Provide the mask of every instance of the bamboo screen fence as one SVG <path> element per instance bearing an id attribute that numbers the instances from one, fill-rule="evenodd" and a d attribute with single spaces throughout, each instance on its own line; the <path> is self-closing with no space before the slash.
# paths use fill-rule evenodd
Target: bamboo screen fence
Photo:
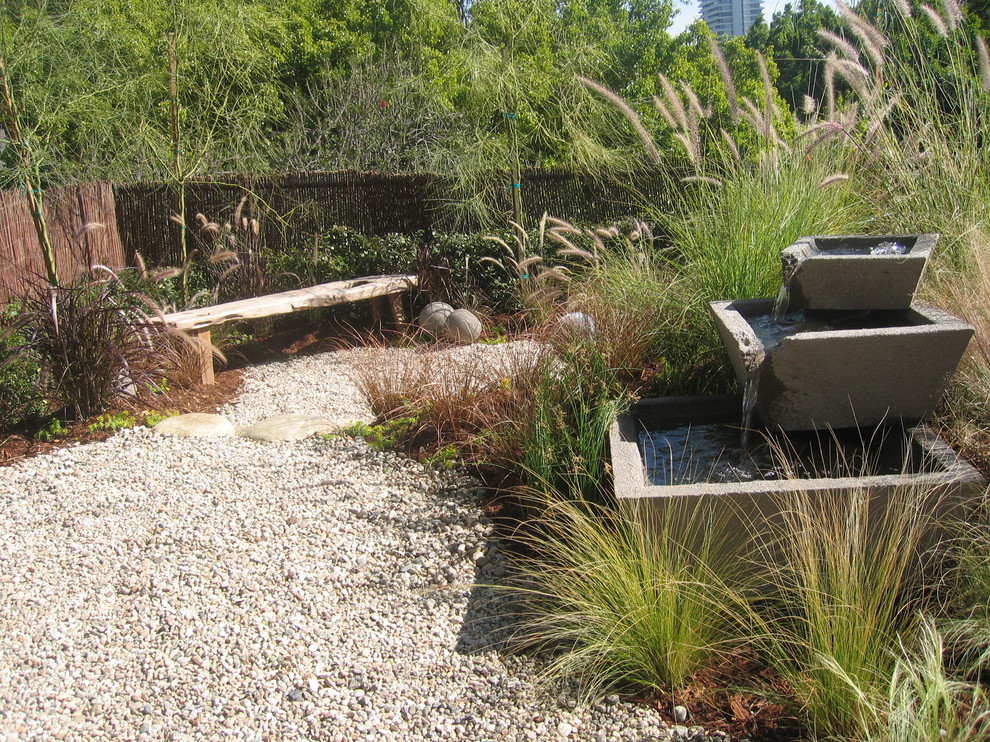
<path id="1" fill-rule="evenodd" d="M 112 187 L 106 182 L 48 189 L 45 193 L 45 210 L 51 240 L 56 249 L 56 260 L 60 271 L 67 279 L 98 264 L 116 268 L 125 264 L 125 252 L 118 232 Z M 21 293 L 32 283 L 43 281 L 46 274 L 41 249 L 25 196 L 17 191 L 0 191 L 0 304 Z"/>
<path id="2" fill-rule="evenodd" d="M 228 220 L 244 194 L 250 194 L 248 211 L 265 213 L 266 233 L 276 245 L 305 244 L 332 226 L 346 226 L 366 234 L 437 232 L 455 229 L 450 207 L 452 201 L 442 178 L 426 174 L 347 173 L 298 173 L 267 177 L 219 176 L 185 185 L 186 220 L 192 229 L 197 213 L 218 221 Z M 62 278 L 67 281 L 96 263 L 115 268 L 131 263 L 138 252 L 149 266 L 180 265 L 182 226 L 170 218 L 180 211 L 176 186 L 162 183 L 143 183 L 111 186 L 105 182 L 46 190 L 46 212 Z M 588 224 L 604 224 L 640 213 L 642 202 L 664 212 L 672 208 L 672 178 L 662 173 L 634 176 L 635 188 L 594 180 L 563 171 L 525 170 L 520 181 L 524 209 L 530 224 L 544 214 Z M 0 191 L 0 303 L 21 293 L 31 280 L 44 275 L 41 252 L 24 196 L 15 191 Z M 507 218 L 512 204 L 507 178 L 493 173 L 493 178 L 506 181 L 504 203 L 495 205 Z M 84 230 L 86 223 L 103 226 Z"/>

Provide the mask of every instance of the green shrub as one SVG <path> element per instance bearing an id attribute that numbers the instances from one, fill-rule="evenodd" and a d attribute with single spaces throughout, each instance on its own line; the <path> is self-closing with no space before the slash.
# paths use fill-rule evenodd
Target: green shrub
<path id="1" fill-rule="evenodd" d="M 473 305 L 483 303 L 497 309 L 513 311 L 520 309 L 515 278 L 497 265 L 484 259 L 502 257 L 500 249 L 483 234 L 438 233 L 421 245 L 419 264 L 424 286 L 432 300 L 447 301 L 457 306 Z M 511 234 L 499 235 L 511 241 Z"/>
<path id="2" fill-rule="evenodd" d="M 168 409 L 166 410 L 151 410 L 143 412 L 142 421 L 146 427 L 153 427 L 164 420 L 177 415 L 181 414 L 178 410 Z"/>
<path id="3" fill-rule="evenodd" d="M 45 442 L 51 442 L 60 437 L 64 436 L 70 432 L 68 428 L 64 426 L 63 422 L 57 418 L 52 418 L 47 422 L 35 433 L 35 437 L 39 440 Z"/>
<path id="4" fill-rule="evenodd" d="M 390 234 L 382 236 L 366 235 L 348 227 L 335 227 L 312 239 L 310 244 L 265 249 L 264 256 L 267 271 L 283 289 L 382 274 L 416 272 L 418 239 L 406 235 Z"/>
<path id="5" fill-rule="evenodd" d="M 39 420 L 48 410 L 48 405 L 40 391 L 41 379 L 41 366 L 36 355 L 26 343 L 25 329 L 21 317 L 21 303 L 12 301 L 0 313 L 0 432 L 10 431 Z"/>
<path id="6" fill-rule="evenodd" d="M 420 418 L 413 416 L 405 416 L 388 419 L 381 423 L 371 425 L 361 422 L 356 422 L 342 429 L 342 433 L 355 437 L 363 438 L 371 448 L 381 451 L 395 448 L 409 439 L 420 423 Z"/>
<path id="7" fill-rule="evenodd" d="M 134 427 L 138 422 L 134 415 L 127 411 L 122 411 L 115 413 L 107 413 L 99 416 L 96 421 L 88 426 L 89 432 L 104 431 L 114 432 L 123 429 Z"/>

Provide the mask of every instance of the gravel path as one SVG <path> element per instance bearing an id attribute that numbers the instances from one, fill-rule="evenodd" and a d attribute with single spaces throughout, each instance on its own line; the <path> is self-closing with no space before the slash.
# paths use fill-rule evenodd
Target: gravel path
<path id="1" fill-rule="evenodd" d="M 123 432 L 104 442 L 68 448 L 0 470 L 0 739 L 165 740 L 210 739 L 283 740 L 646 740 L 672 737 L 657 713 L 609 699 L 592 709 L 573 709 L 533 689 L 533 663 L 497 652 L 500 602 L 484 584 L 496 581 L 507 568 L 476 501 L 476 482 L 460 474 L 431 472 L 404 457 L 370 451 L 363 442 L 342 439 L 270 443 L 239 438 L 168 438 L 143 429 Z M 348 352 L 305 357 L 250 369 L 241 398 L 225 413 L 240 425 L 283 412 L 368 417 L 368 409 L 347 377 Z M 680 726 L 674 738 L 696 737 Z"/>

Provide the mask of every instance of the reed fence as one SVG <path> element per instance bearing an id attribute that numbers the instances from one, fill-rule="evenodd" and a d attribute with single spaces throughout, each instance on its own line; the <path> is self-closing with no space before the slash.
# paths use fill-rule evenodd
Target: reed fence
<path id="1" fill-rule="evenodd" d="M 61 276 L 68 279 L 96 265 L 118 268 L 126 264 L 125 252 L 118 229 L 113 190 L 109 183 L 91 183 L 47 189 L 44 195 L 45 211 L 51 240 L 56 250 L 56 260 Z M 21 295 L 33 283 L 45 280 L 46 273 L 40 245 L 25 194 L 11 190 L 0 192 L 0 303 L 5 303 L 12 297 Z"/>
<path id="2" fill-rule="evenodd" d="M 346 171 L 333 173 L 295 173 L 273 176 L 214 176 L 184 185 L 185 217 L 191 230 L 197 213 L 221 222 L 230 219 L 240 200 L 248 193 L 245 214 L 263 217 L 269 247 L 304 245 L 333 226 L 345 226 L 366 234 L 449 232 L 456 227 L 444 178 L 428 174 L 389 174 Z M 46 190 L 47 215 L 62 280 L 68 280 L 98 263 L 115 269 L 131 263 L 139 253 L 148 265 L 181 265 L 183 226 L 171 218 L 180 211 L 179 191 L 173 183 L 144 183 L 115 185 L 97 183 Z M 674 179 L 663 173 L 638 174 L 623 185 L 614 181 L 601 181 L 562 171 L 527 170 L 522 173 L 520 187 L 525 212 L 532 222 L 544 213 L 585 224 L 603 224 L 641 213 L 643 202 L 664 211 L 672 208 Z M 22 293 L 28 283 L 45 274 L 41 252 L 23 193 L 0 190 L 0 302 Z M 503 202 L 493 204 L 496 213 L 511 214 L 511 194 L 506 176 L 494 173 L 492 177 L 507 182 Z M 86 230 L 87 223 L 101 226 Z"/>

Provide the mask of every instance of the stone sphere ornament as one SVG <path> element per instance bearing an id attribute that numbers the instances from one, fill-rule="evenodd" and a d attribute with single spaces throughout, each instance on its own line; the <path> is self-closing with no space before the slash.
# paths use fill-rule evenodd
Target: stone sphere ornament
<path id="1" fill-rule="evenodd" d="M 476 315 L 467 309 L 458 309 L 449 314 L 446 318 L 446 333 L 449 339 L 455 342 L 474 343 L 479 339 L 482 331 L 482 323 Z"/>
<path id="2" fill-rule="evenodd" d="M 578 337 L 590 338 L 596 333 L 596 323 L 594 318 L 590 315 L 583 312 L 568 312 L 560 317 L 557 324 L 560 330 L 573 336 Z"/>
<path id="3" fill-rule="evenodd" d="M 425 306 L 418 315 L 417 321 L 419 325 L 424 331 L 433 335 L 439 335 L 446 332 L 447 319 L 454 310 L 452 306 L 443 302 L 432 302 Z"/>

